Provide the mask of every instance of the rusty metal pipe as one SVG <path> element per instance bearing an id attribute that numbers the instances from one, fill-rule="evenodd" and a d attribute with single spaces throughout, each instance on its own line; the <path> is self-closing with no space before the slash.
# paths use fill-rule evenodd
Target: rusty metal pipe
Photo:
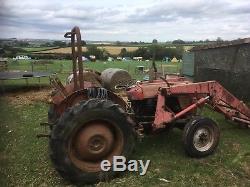
<path id="1" fill-rule="evenodd" d="M 249 125 L 250 125 L 250 121 L 236 117 L 232 117 L 232 120 L 235 121 L 236 121 L 248 124 Z"/>
<path id="2" fill-rule="evenodd" d="M 77 76 L 77 68 L 76 61 L 75 42 L 75 33 L 74 35 L 73 30 L 72 28 L 71 35 L 71 44 L 72 56 L 73 68 L 72 66 L 73 70 L 73 76 L 74 86 L 74 90 L 77 90 L 78 89 Z"/>
<path id="3" fill-rule="evenodd" d="M 65 33 L 64 37 L 67 38 L 71 38 L 71 47 L 72 53 L 73 71 L 74 91 L 78 90 L 80 88 L 84 88 L 83 73 L 82 55 L 81 37 L 80 31 L 79 27 L 75 26 L 70 32 Z M 78 65 L 79 74 L 77 77 L 77 67 Z M 76 52 L 75 46 L 77 46 L 77 50 Z M 78 79 L 80 84 L 79 86 L 78 84 Z"/>
<path id="4" fill-rule="evenodd" d="M 207 96 L 207 97 L 199 99 L 197 102 L 191 105 L 178 113 L 174 116 L 172 120 L 174 120 L 181 117 L 182 116 L 188 112 L 192 110 L 205 103 L 209 98 L 209 96 Z"/>
<path id="5" fill-rule="evenodd" d="M 77 56 L 78 62 L 79 74 L 79 78 L 80 88 L 84 88 L 83 74 L 83 70 L 82 55 L 81 37 L 81 35 L 79 27 L 75 27 L 74 29 L 76 34 L 77 44 Z"/>

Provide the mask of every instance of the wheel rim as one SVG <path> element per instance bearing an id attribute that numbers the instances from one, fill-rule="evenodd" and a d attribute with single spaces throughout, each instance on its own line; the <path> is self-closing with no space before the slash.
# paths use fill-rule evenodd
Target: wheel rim
<path id="1" fill-rule="evenodd" d="M 205 128 L 198 128 L 196 132 L 194 134 L 193 140 L 193 144 L 196 149 L 201 152 L 204 152 L 208 150 L 212 147 L 213 143 L 214 143 L 213 132 L 211 129 Z"/>
<path id="2" fill-rule="evenodd" d="M 98 121 L 93 121 L 82 125 L 73 135 L 70 141 L 68 148 L 69 156 L 74 165 L 78 168 L 85 171 L 90 172 L 95 172 L 100 171 L 100 164 L 102 160 L 108 160 L 112 163 L 113 156 L 122 154 L 124 140 L 121 130 L 114 124 L 107 121 L 96 120 Z"/>

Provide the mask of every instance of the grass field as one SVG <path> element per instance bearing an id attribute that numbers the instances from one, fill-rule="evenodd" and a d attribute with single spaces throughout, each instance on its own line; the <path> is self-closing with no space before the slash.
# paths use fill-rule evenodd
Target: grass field
<path id="1" fill-rule="evenodd" d="M 146 175 L 142 177 L 137 173 L 126 172 L 124 175 L 111 181 L 99 183 L 98 186 L 250 186 L 250 129 L 241 129 L 233 123 L 225 120 L 223 116 L 214 112 L 209 109 L 204 109 L 203 114 L 210 117 L 218 123 L 221 131 L 221 138 L 219 146 L 216 152 L 211 156 L 201 159 L 195 159 L 186 156 L 183 149 L 181 140 L 182 132 L 176 129 L 166 134 L 166 133 L 155 136 L 147 136 L 137 143 L 136 149 L 132 156 L 133 159 L 152 160 Z M 31 87 L 37 84 L 34 80 L 30 82 L 30 88 L 26 87 L 23 81 L 6 81 L 6 87 L 17 88 L 25 87 L 25 90 L 20 90 L 16 92 L 6 93 L 0 98 L 0 186 L 70 186 L 70 184 L 62 179 L 56 172 L 51 164 L 48 153 L 48 139 L 36 139 L 36 134 L 42 132 L 38 123 L 47 121 L 47 113 L 48 105 L 46 101 L 50 88 L 45 88 L 40 90 Z M 87 63 L 86 66 L 90 68 L 95 68 L 100 71 L 109 67 L 118 67 L 126 69 L 136 78 L 141 78 L 144 76 L 136 74 L 134 70 L 137 65 L 142 65 L 149 66 L 148 62 L 106 62 L 97 62 L 95 63 Z M 53 61 L 53 63 L 48 65 L 49 70 L 58 72 L 58 76 L 63 80 L 65 79 L 71 69 L 71 61 Z M 12 63 L 9 69 L 14 70 L 20 69 L 25 70 L 29 70 L 30 66 L 30 62 L 26 61 L 22 61 L 18 64 Z M 180 64 L 167 64 L 168 72 L 179 70 Z M 37 70 L 45 70 L 43 66 L 37 66 Z M 42 83 L 46 86 L 48 82 L 45 78 Z M 158 69 L 161 67 L 161 62 L 157 62 Z"/>
<path id="2" fill-rule="evenodd" d="M 94 69 L 101 72 L 105 69 L 110 68 L 119 68 L 127 70 L 132 76 L 136 79 L 142 80 L 145 74 L 136 72 L 136 66 L 144 66 L 146 70 L 151 66 L 151 62 L 141 61 L 143 62 L 131 61 L 120 61 L 108 62 L 98 61 L 96 62 L 88 62 L 83 64 L 87 68 Z M 72 62 L 69 60 L 48 60 L 49 63 L 45 65 L 34 65 L 34 71 L 48 71 L 52 73 L 57 73 L 57 75 L 64 83 L 66 79 L 71 73 L 72 71 Z M 164 72 L 172 73 L 179 72 L 181 67 L 181 63 L 166 63 L 158 61 L 157 60 L 156 64 L 159 71 L 162 71 L 164 68 Z M 20 61 L 10 61 L 9 66 L 10 71 L 18 70 L 27 71 L 31 71 L 32 67 L 31 64 L 32 60 L 26 61 L 22 60 Z M 25 80 L 15 80 L 17 81 L 9 80 L 4 81 L 6 91 L 7 90 L 12 90 L 18 88 L 25 87 Z M 37 85 L 39 80 L 35 79 L 29 79 L 28 81 L 29 85 Z M 41 78 L 41 84 L 48 84 L 48 78 Z"/>

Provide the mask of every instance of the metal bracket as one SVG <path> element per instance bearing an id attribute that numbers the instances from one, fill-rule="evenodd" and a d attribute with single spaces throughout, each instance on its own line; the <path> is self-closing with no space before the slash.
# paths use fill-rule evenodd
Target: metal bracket
<path id="1" fill-rule="evenodd" d="M 41 124 L 39 125 L 44 127 L 44 133 L 40 133 L 35 136 L 38 138 L 43 138 L 44 137 L 49 138 L 52 136 L 48 133 L 46 133 L 47 129 L 46 127 L 48 126 L 51 130 L 54 124 L 45 122 L 41 122 L 43 123 L 39 123 Z"/>

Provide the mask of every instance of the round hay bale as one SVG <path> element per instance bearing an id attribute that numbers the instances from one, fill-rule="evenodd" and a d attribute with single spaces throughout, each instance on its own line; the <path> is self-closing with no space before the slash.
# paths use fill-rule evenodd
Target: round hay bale
<path id="1" fill-rule="evenodd" d="M 101 78 L 103 85 L 103 87 L 109 90 L 114 91 L 115 91 L 115 86 L 119 84 L 125 85 L 131 81 L 131 77 L 129 73 L 125 70 L 116 68 L 109 68 L 105 70 L 101 73 Z"/>

